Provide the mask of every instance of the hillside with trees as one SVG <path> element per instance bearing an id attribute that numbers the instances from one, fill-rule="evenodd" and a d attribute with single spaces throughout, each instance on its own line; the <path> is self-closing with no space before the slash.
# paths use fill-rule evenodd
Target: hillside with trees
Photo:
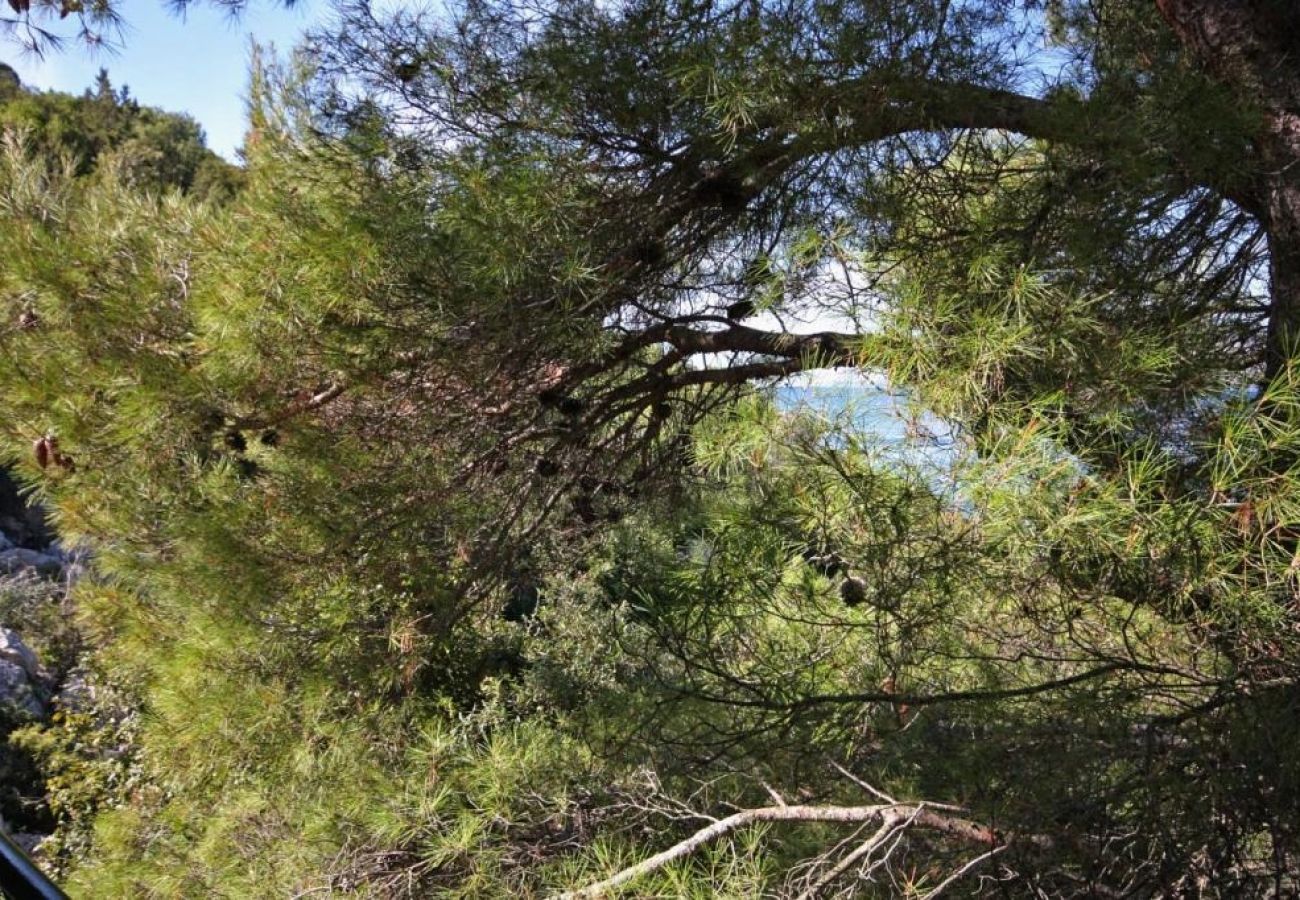
<path id="1" fill-rule="evenodd" d="M 79 96 L 50 91 L 38 92 L 24 88 L 11 68 L 0 63 L 0 126 L 10 135 L 23 135 L 30 143 L 30 152 L 71 167 L 75 176 L 87 176 L 103 165 L 119 167 L 115 175 L 138 190 L 160 192 L 176 189 L 201 199 L 227 200 L 239 189 L 240 170 L 207 148 L 201 127 L 191 117 L 139 105 L 126 87 L 115 90 L 105 69 L 101 69 L 95 86 Z"/>
<path id="2" fill-rule="evenodd" d="M 106 84 L 80 100 L 28 94 L 6 103 L 0 170 L 0 459 L 45 507 L 62 543 L 90 555 L 59 617 L 33 615 L 31 631 L 74 625 L 79 696 L 9 734 L 54 831 L 36 852 L 75 897 L 1292 897 L 1300 888 L 1300 165 L 1300 9 L 1285 0 L 969 0 L 624 0 L 468 0 L 438 14 L 349 3 L 288 60 L 255 57 L 243 171 L 209 177 L 186 120 L 138 109 Z M 904 402 L 902 447 L 835 408 L 790 406 L 775 391 L 794 377 L 884 384 Z"/>

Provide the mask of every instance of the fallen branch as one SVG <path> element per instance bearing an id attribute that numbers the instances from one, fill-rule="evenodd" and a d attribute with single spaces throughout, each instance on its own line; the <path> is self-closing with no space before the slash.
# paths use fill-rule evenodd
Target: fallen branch
<path id="1" fill-rule="evenodd" d="M 855 864 L 871 855 L 890 838 L 905 828 L 910 822 L 899 823 L 890 816 L 880 827 L 872 837 L 847 854 L 799 896 L 798 900 L 812 900 L 820 894 L 823 889 L 832 884 Z"/>
<path id="2" fill-rule="evenodd" d="M 1030 685 L 1010 688 L 956 690 L 929 694 L 885 691 L 809 695 L 791 700 L 749 699 L 722 696 L 684 688 L 677 689 L 680 694 L 707 702 L 731 706 L 784 712 L 809 709 L 820 705 L 873 703 L 915 707 L 970 702 L 974 703 L 1027 698 L 1096 680 L 1115 674 L 1138 674 L 1189 677 L 1185 670 L 1127 660 L 1114 660 L 1071 675 Z M 1200 688 L 1223 688 L 1231 683 L 1223 680 L 1189 680 L 1181 686 Z"/>
<path id="3" fill-rule="evenodd" d="M 558 895 L 554 900 L 589 900 L 602 897 L 612 890 L 691 854 L 706 844 L 726 834 L 755 823 L 788 821 L 805 822 L 857 823 L 880 822 L 885 833 L 899 826 L 916 827 L 941 832 L 969 842 L 996 848 L 1002 841 L 992 829 L 967 820 L 935 812 L 922 803 L 912 804 L 887 804 L 868 806 L 776 806 L 745 810 L 719 820 L 664 851 L 598 882 Z"/>

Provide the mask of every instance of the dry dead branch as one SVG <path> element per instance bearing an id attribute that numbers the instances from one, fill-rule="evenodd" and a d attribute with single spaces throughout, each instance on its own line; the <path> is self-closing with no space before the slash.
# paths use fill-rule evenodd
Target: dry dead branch
<path id="1" fill-rule="evenodd" d="M 761 822 L 880 823 L 880 830 L 846 857 L 847 862 L 832 869 L 832 880 L 854 863 L 862 860 L 898 829 L 913 828 L 939 832 L 965 842 L 996 849 L 1003 845 L 1003 838 L 990 828 L 969 820 L 934 811 L 924 803 L 895 803 L 867 806 L 828 806 L 784 805 L 744 810 L 716 821 L 669 848 L 598 882 L 557 895 L 556 900 L 589 900 L 606 896 L 615 889 L 691 854 L 712 841 L 746 826 Z M 970 871 L 968 865 L 960 871 Z"/>

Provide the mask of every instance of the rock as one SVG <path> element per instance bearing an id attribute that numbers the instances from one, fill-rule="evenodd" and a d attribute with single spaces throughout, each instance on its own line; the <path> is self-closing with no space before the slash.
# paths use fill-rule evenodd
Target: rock
<path id="1" fill-rule="evenodd" d="M 0 659 L 18 666 L 31 678 L 38 678 L 41 674 L 40 665 L 35 653 L 25 644 L 17 633 L 7 628 L 0 628 Z"/>
<path id="2" fill-rule="evenodd" d="M 20 848 L 23 852 L 29 856 L 33 856 L 39 848 L 42 843 L 48 839 L 51 835 L 34 832 L 14 832 L 9 834 L 12 842 Z"/>
<path id="3" fill-rule="evenodd" d="M 0 552 L 0 574 L 14 574 L 29 568 L 43 575 L 56 575 L 60 573 L 63 567 L 63 562 L 59 557 L 22 547 L 14 547 Z"/>
<path id="4" fill-rule="evenodd" d="M 0 551 L 11 549 L 14 545 L 13 543 L 3 531 L 0 531 Z"/>
<path id="5" fill-rule="evenodd" d="M 47 709 L 38 687 L 44 676 L 35 653 L 24 643 L 16 632 L 6 628 L 0 628 L 0 704 L 18 708 L 38 717 L 45 717 Z"/>
<path id="6" fill-rule="evenodd" d="M 94 709 L 96 697 L 95 688 L 83 672 L 75 670 L 66 676 L 59 692 L 55 698 L 56 705 L 62 709 L 80 712 L 87 712 Z"/>
<path id="7" fill-rule="evenodd" d="M 66 543 L 61 539 L 57 538 L 40 552 L 57 558 L 66 563 L 85 563 L 91 555 L 89 546 L 84 543 Z"/>
<path id="8" fill-rule="evenodd" d="M 28 712 L 37 717 L 43 717 L 46 713 L 45 705 L 37 695 L 33 685 L 27 673 L 21 666 L 6 659 L 0 659 L 0 706 L 7 706 Z"/>

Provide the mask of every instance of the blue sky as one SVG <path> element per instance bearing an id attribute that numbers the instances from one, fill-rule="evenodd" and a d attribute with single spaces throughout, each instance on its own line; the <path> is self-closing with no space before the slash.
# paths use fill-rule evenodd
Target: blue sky
<path id="1" fill-rule="evenodd" d="M 263 0 L 256 0 L 238 19 L 198 2 L 182 18 L 169 11 L 160 0 L 131 0 L 120 7 L 128 25 L 122 47 L 115 52 L 90 52 L 70 40 L 61 51 L 49 52 L 43 60 L 23 53 L 14 43 L 0 39 L 0 60 L 12 65 L 27 86 L 79 93 L 92 84 L 100 67 L 107 68 L 114 86 L 127 85 L 140 103 L 191 114 L 205 129 L 210 147 L 233 161 L 244 134 L 250 40 L 273 45 L 283 51 L 291 48 L 305 28 L 328 19 L 332 12 L 326 0 L 301 2 L 295 9 L 285 9 Z"/>

